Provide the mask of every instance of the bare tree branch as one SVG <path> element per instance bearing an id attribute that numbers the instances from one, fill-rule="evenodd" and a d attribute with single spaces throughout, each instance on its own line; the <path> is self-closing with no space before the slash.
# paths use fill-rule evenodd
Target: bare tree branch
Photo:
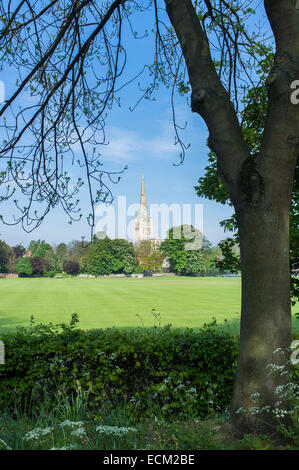
<path id="1" fill-rule="evenodd" d="M 167 12 L 178 36 L 185 59 L 192 91 L 192 109 L 200 114 L 206 122 L 210 135 L 209 144 L 219 158 L 221 172 L 229 187 L 233 197 L 236 190 L 236 185 L 241 166 L 250 154 L 243 137 L 236 113 L 230 100 L 227 92 L 224 88 L 217 74 L 212 60 L 206 35 L 202 29 L 198 18 L 190 0 L 165 0 Z"/>

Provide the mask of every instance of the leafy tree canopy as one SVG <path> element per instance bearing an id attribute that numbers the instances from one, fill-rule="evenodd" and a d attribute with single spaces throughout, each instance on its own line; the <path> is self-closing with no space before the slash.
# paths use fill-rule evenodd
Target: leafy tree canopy
<path id="1" fill-rule="evenodd" d="M 27 258 L 19 258 L 16 263 L 15 269 L 17 273 L 21 276 L 30 276 L 33 272 L 32 265 L 30 259 L 26 257 Z"/>
<path id="2" fill-rule="evenodd" d="M 9 262 L 12 255 L 12 251 L 11 249 L 4 241 L 0 240 L 0 272 L 5 273 L 7 273 L 9 270 Z"/>
<path id="3" fill-rule="evenodd" d="M 63 242 L 59 244 L 58 245 L 55 249 L 55 254 L 58 258 L 62 259 L 66 257 L 67 255 L 67 247 L 66 243 L 63 243 Z"/>
<path id="4" fill-rule="evenodd" d="M 97 239 L 96 236 L 89 250 L 88 271 L 91 274 L 97 275 L 117 273 L 124 273 L 128 274 L 132 273 L 135 269 L 137 262 L 134 249 L 133 244 L 126 240 L 122 239 L 114 239 L 112 240 L 107 237 L 102 239 Z"/>
<path id="5" fill-rule="evenodd" d="M 32 274 L 37 275 L 39 276 L 43 274 L 44 270 L 44 264 L 42 258 L 38 257 L 39 256 L 29 257 L 32 267 Z"/>
<path id="6" fill-rule="evenodd" d="M 69 274 L 78 274 L 80 270 L 80 266 L 78 262 L 77 261 L 69 260 L 65 260 L 63 264 L 63 268 L 66 273 Z"/>
<path id="7" fill-rule="evenodd" d="M 45 240 L 36 240 L 38 241 L 33 240 L 29 243 L 28 247 L 28 251 L 30 251 L 32 256 L 42 258 L 44 258 L 47 252 L 49 251 L 53 251 L 52 246 L 44 241 Z"/>
<path id="8" fill-rule="evenodd" d="M 168 257 L 172 269 L 182 274 L 190 275 L 194 275 L 199 273 L 205 271 L 206 267 L 203 252 L 203 246 L 202 242 L 203 238 L 202 234 L 191 225 L 182 225 L 180 226 L 174 227 L 169 230 L 166 240 L 162 242 L 160 249 L 164 256 Z"/>

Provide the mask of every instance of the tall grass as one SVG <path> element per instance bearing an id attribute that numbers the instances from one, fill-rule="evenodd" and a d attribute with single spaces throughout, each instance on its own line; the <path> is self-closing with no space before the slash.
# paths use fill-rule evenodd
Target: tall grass
<path id="1" fill-rule="evenodd" d="M 198 419 L 193 415 L 182 420 L 168 422 L 162 419 L 157 413 L 150 419 L 136 421 L 138 403 L 120 402 L 116 399 L 112 402 L 108 402 L 99 410 L 89 410 L 87 406 L 87 394 L 78 389 L 76 396 L 69 397 L 62 393 L 57 396 L 55 406 L 50 409 L 46 401 L 42 404 L 38 413 L 29 414 L 16 405 L 13 412 L 0 414 L 0 449 L 7 450 L 123 450 L 190 450 L 203 449 L 207 450 L 236 449 L 289 449 L 296 448 L 295 443 L 285 443 L 279 447 L 268 436 L 247 435 L 242 439 L 235 439 L 226 423 L 226 414 L 218 415 L 213 414 L 204 420 Z"/>

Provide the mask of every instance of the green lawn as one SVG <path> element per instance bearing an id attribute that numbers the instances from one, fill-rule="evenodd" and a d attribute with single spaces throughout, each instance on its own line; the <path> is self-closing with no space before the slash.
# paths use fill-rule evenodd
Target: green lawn
<path id="1" fill-rule="evenodd" d="M 60 279 L 37 278 L 33 279 L 0 279 L 0 331 L 4 332 L 20 326 L 28 326 L 31 315 L 35 317 L 36 322 L 69 322 L 72 313 L 76 312 L 80 318 L 80 328 L 89 328 L 126 327 L 142 326 L 151 327 L 158 323 L 151 312 L 153 308 L 160 313 L 161 325 L 170 323 L 175 327 L 190 327 L 197 328 L 216 317 L 218 324 L 228 319 L 235 331 L 239 326 L 241 291 L 241 285 L 240 278 L 206 278 L 167 277 L 163 278 L 144 278 Z M 298 305 L 292 311 L 298 311 Z M 295 318 L 293 324 L 299 323 Z"/>

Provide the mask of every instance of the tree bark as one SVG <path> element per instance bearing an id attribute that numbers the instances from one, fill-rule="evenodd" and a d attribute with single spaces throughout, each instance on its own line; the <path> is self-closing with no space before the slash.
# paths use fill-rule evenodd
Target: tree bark
<path id="1" fill-rule="evenodd" d="M 277 399 L 275 392 L 277 386 L 287 380 L 287 376 L 268 376 L 266 366 L 274 362 L 273 352 L 279 348 L 286 350 L 291 345 L 291 324 L 289 258 L 289 215 L 294 172 L 299 150 L 299 108 L 292 103 L 290 98 L 291 82 L 299 78 L 299 12 L 291 0 L 265 0 L 266 11 L 275 37 L 276 45 L 275 64 L 267 81 L 269 98 L 261 149 L 258 155 L 251 155 L 229 96 L 219 78 L 212 61 L 208 41 L 199 21 L 191 0 L 165 0 L 166 10 L 178 37 L 185 60 L 192 89 L 191 102 L 192 110 L 203 118 L 209 130 L 209 146 L 217 155 L 218 172 L 227 189 L 235 207 L 239 232 L 242 274 L 242 301 L 239 357 L 230 414 L 230 420 L 235 430 L 241 433 L 258 430 L 259 420 L 236 412 L 241 408 L 247 409 L 254 405 L 252 394 L 260 393 L 260 407 L 266 406 L 273 407 Z M 262 428 L 270 430 L 274 420 L 269 413 L 263 416 L 264 422 Z"/>
<path id="2" fill-rule="evenodd" d="M 271 432 L 274 422 L 272 412 L 250 416 L 248 409 L 256 405 L 260 407 L 269 406 L 273 408 L 278 398 L 275 392 L 276 387 L 286 382 L 288 376 L 275 373 L 270 375 L 268 365 L 273 363 L 281 365 L 284 355 L 272 354 L 278 347 L 286 351 L 291 343 L 291 318 L 289 268 L 289 205 L 287 200 L 274 207 L 262 204 L 258 207 L 249 204 L 241 209 L 237 206 L 237 214 L 240 242 L 242 277 L 242 303 L 239 357 L 230 414 L 230 421 L 234 428 L 241 434 L 258 431 Z M 260 399 L 256 400 L 251 394 L 260 394 Z M 240 408 L 245 408 L 246 412 L 236 413 Z"/>

